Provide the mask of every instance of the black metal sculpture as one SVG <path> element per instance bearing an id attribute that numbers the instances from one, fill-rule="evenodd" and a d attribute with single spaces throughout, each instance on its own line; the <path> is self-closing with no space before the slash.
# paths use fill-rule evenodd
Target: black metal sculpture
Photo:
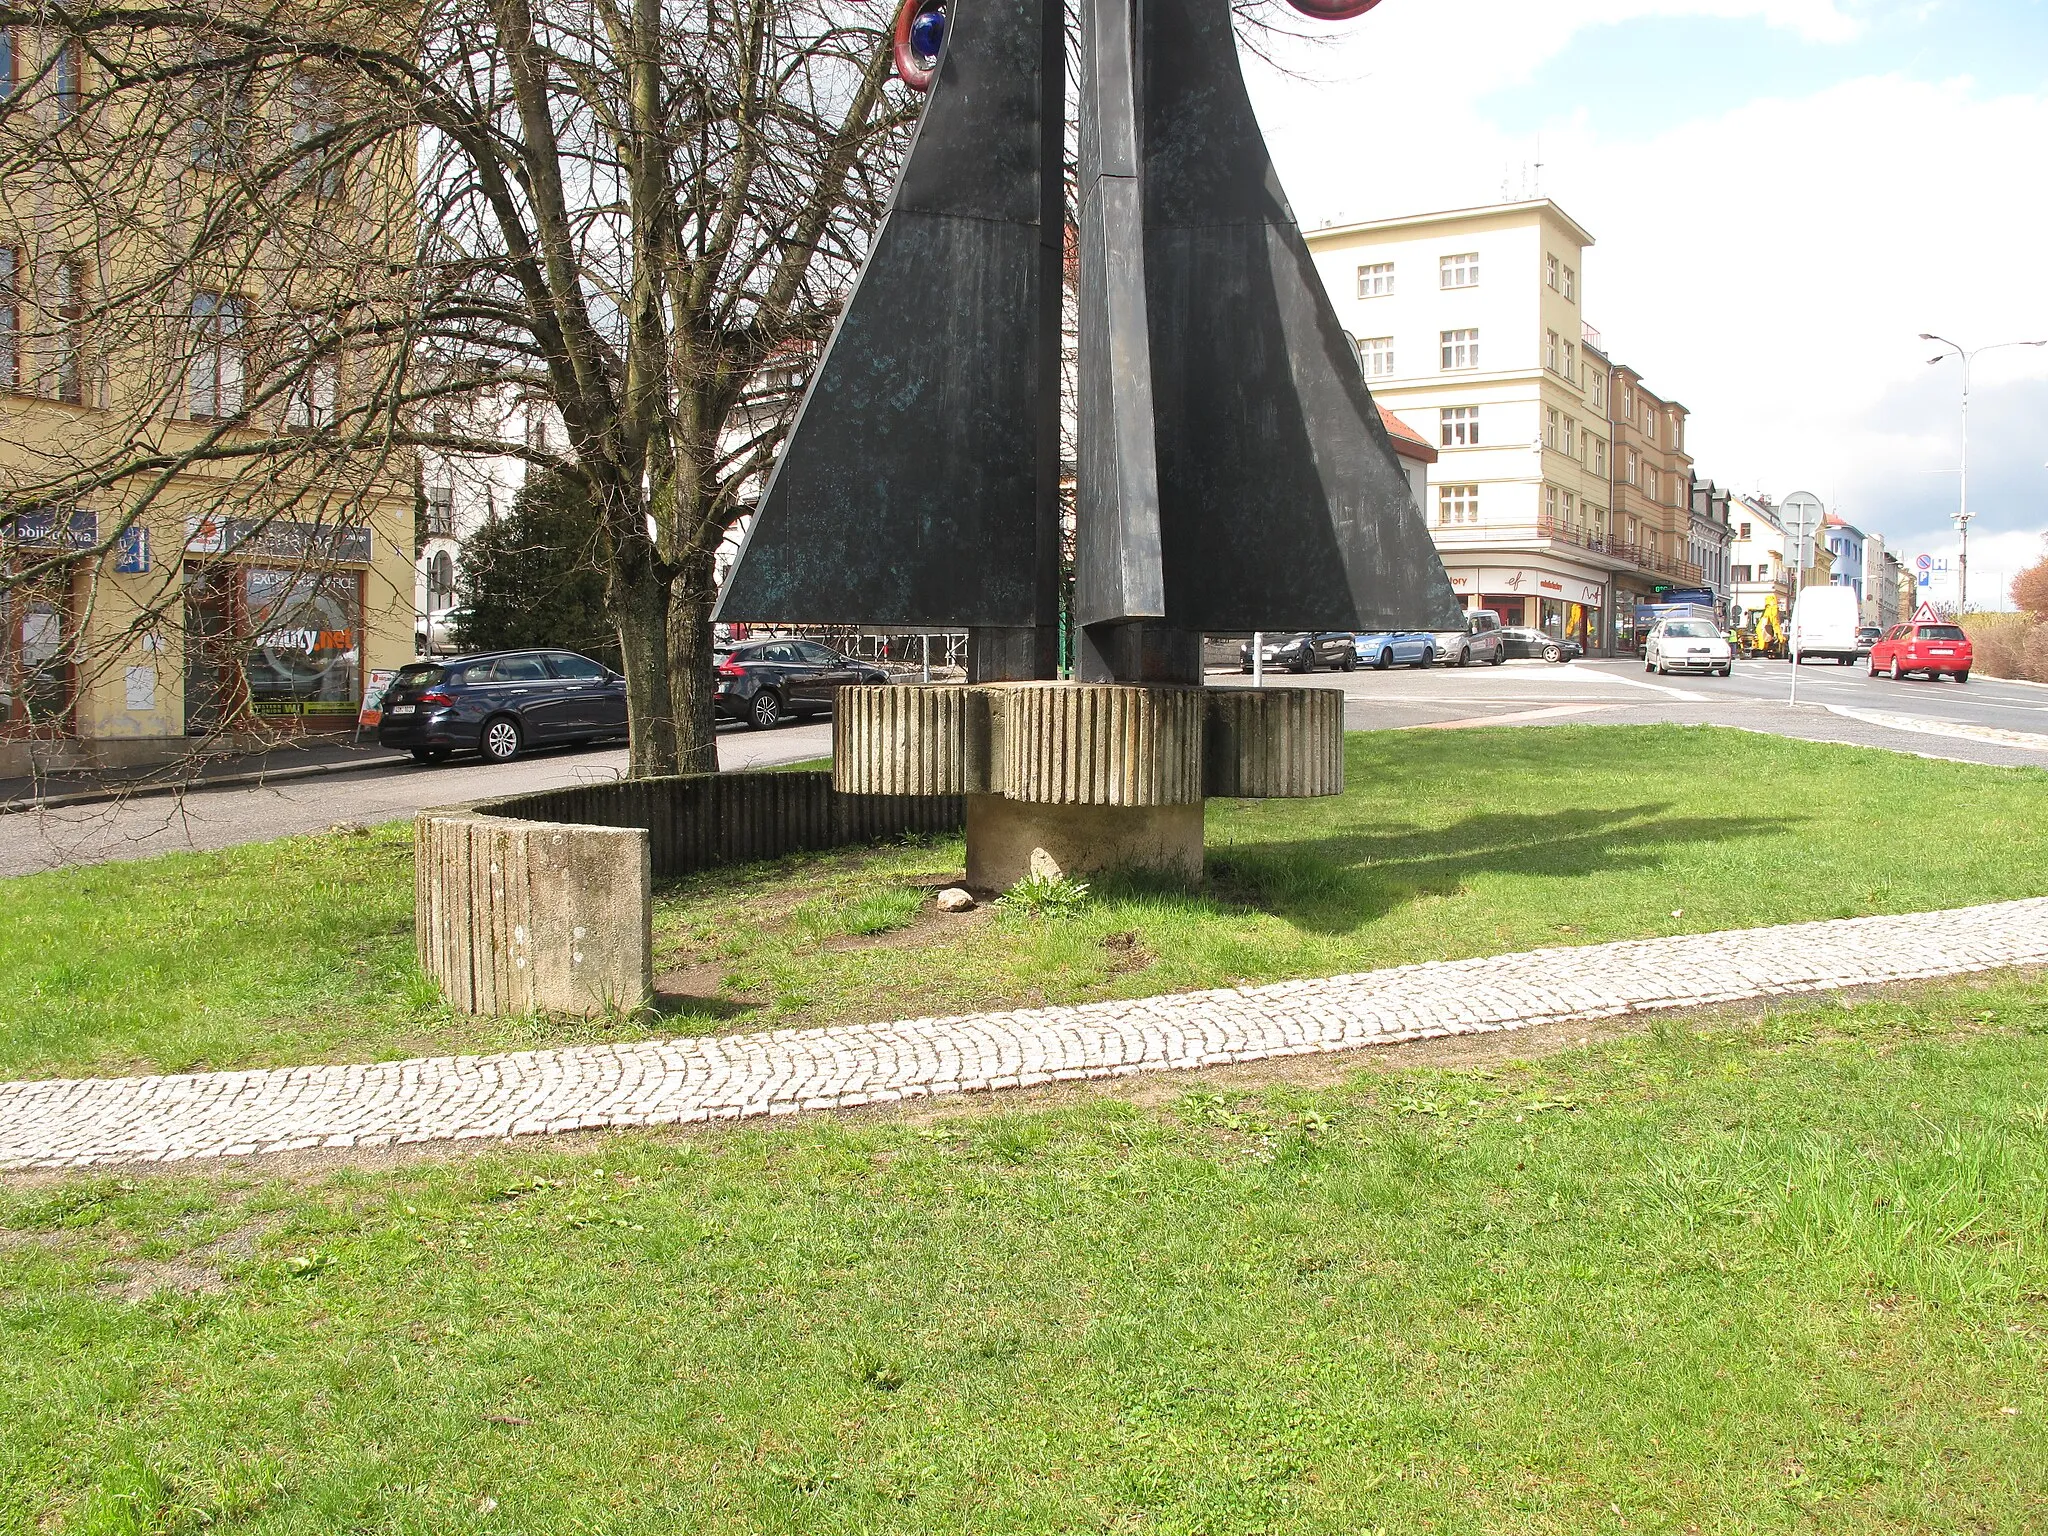
<path id="1" fill-rule="evenodd" d="M 1229 0 L 1082 0 L 1076 555 L 1077 670 L 1083 681 L 1199 684 L 1203 631 L 1456 627 L 1460 609 L 1272 167 L 1238 69 Z M 931 96 L 867 266 L 830 341 L 717 610 L 723 620 L 969 627 L 977 681 L 1052 677 L 1056 662 L 1064 25 L 1060 0 L 905 0 L 895 32 L 899 72 Z M 1289 0 L 1304 13 L 1333 20 L 1364 12 L 1375 0 Z"/>

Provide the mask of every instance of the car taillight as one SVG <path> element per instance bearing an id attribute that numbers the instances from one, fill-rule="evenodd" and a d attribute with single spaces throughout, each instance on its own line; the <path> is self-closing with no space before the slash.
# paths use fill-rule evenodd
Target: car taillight
<path id="1" fill-rule="evenodd" d="M 745 675 L 743 666 L 739 662 L 728 660 L 719 665 L 716 669 L 717 675 L 729 677 L 740 677 Z"/>
<path id="2" fill-rule="evenodd" d="M 421 705 L 453 706 L 455 702 L 452 696 L 439 690 L 431 690 L 420 694 L 418 701 Z"/>

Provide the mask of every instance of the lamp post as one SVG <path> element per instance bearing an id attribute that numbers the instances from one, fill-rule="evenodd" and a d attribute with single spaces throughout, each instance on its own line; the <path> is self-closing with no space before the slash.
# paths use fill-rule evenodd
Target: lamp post
<path id="1" fill-rule="evenodd" d="M 1962 365 L 1961 420 L 1961 450 L 1959 508 L 1953 518 L 1959 531 L 1958 581 L 1958 615 L 1967 609 L 1967 528 L 1972 515 L 1967 501 L 1968 434 L 1967 427 L 1971 360 L 1981 353 L 2008 347 L 2048 347 L 2048 339 L 2011 341 L 1967 349 L 1948 339 L 1932 333 L 1919 333 L 1919 339 L 1938 343 L 1959 357 Z M 1930 366 L 1944 361 L 1948 351 L 1927 360 Z"/>

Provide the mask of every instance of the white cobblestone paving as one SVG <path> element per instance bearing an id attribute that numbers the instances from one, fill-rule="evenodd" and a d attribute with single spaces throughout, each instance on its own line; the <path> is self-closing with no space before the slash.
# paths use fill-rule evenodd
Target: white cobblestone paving
<path id="1" fill-rule="evenodd" d="M 1491 1032 L 1667 1009 L 2048 964 L 2048 897 L 1969 908 L 1548 949 L 1265 986 L 891 1023 L 379 1063 L 127 1078 L 0 1083 L 0 1168 L 11 1170 L 205 1159 L 312 1148 L 343 1148 L 737 1119 L 1342 1050 L 1427 1037 Z"/>

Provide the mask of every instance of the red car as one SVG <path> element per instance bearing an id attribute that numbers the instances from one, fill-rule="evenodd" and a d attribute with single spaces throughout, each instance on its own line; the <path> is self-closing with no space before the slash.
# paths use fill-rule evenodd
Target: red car
<path id="1" fill-rule="evenodd" d="M 1873 645 L 1869 658 L 1869 672 L 1872 677 L 1884 672 L 1895 680 L 1917 671 L 1934 681 L 1945 672 L 1959 683 L 1967 682 L 1973 661 L 1973 647 L 1962 629 L 1954 623 L 1911 622 L 1895 626 Z"/>

